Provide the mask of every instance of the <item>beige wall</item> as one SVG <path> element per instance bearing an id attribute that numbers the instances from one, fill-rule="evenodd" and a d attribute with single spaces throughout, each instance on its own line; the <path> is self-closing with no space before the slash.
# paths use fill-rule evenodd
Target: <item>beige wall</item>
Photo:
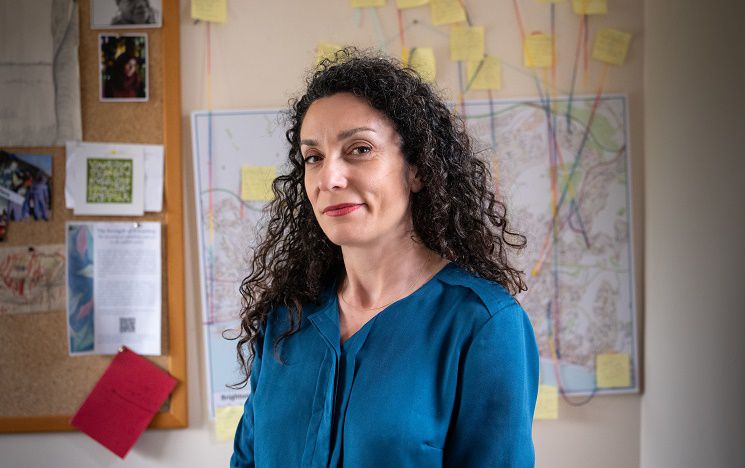
<path id="1" fill-rule="evenodd" d="M 195 467 L 224 465 L 231 451 L 228 444 L 214 442 L 206 415 L 206 400 L 199 314 L 198 275 L 188 114 L 193 110 L 207 108 L 206 26 L 183 18 L 181 30 L 185 177 L 187 192 L 185 197 L 187 254 L 186 258 L 190 428 L 179 431 L 147 431 L 124 463 L 118 461 L 104 449 L 80 434 L 60 434 L 0 436 L 0 466 L 176 466 Z M 211 99 L 213 108 L 260 107 L 280 107 L 300 88 L 303 71 L 311 65 L 315 43 L 323 40 L 374 47 L 379 42 L 372 16 L 365 14 L 359 28 L 355 23 L 348 0 L 264 1 L 230 0 L 229 5 L 230 21 L 226 26 L 212 26 L 212 84 Z M 561 403 L 559 421 L 539 421 L 534 425 L 538 467 L 630 467 L 639 466 L 641 397 L 637 395 L 596 397 L 588 406 L 573 408 Z M 611 70 L 606 91 L 626 93 L 630 99 L 635 216 L 636 256 L 639 285 L 642 281 L 643 157 L 644 134 L 642 85 L 643 15 L 641 0 L 611 1 L 612 14 L 591 20 L 592 29 L 607 24 L 636 34 L 627 65 Z M 487 53 L 502 57 L 504 89 L 494 97 L 535 96 L 533 82 L 521 72 L 521 52 L 512 1 L 466 0 L 473 23 L 487 26 Z M 407 45 L 436 47 L 439 81 L 452 99 L 457 85 L 456 67 L 448 59 L 446 28 L 431 26 L 426 8 L 404 13 L 405 23 L 417 18 L 424 24 L 407 30 Z M 560 5 L 558 18 L 559 92 L 568 91 L 578 21 L 565 4 Z M 547 8 L 533 0 L 519 0 L 527 30 L 549 29 Z M 399 47 L 395 13 L 392 0 L 379 14 L 388 53 L 396 53 Z M 600 69 L 593 64 L 587 85 L 579 84 L 578 94 L 591 94 L 596 87 Z M 188 18 L 189 2 L 182 0 L 182 17 Z M 483 98 L 484 94 L 470 93 L 468 98 Z"/>
<path id="2" fill-rule="evenodd" d="M 745 287 L 745 249 L 742 244 L 745 237 L 745 115 L 742 110 L 745 105 L 745 42 L 742 24 L 745 13 L 743 3 L 729 0 L 712 2 L 657 0 L 645 3 L 645 99 L 646 241 L 646 392 L 642 404 L 641 462 L 643 467 L 719 467 L 742 466 L 745 453 L 745 400 L 742 386 L 745 381 Z"/>

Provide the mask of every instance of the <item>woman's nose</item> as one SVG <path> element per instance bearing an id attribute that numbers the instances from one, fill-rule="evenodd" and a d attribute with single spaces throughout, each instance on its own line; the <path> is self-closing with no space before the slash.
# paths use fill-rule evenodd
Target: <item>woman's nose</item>
<path id="1" fill-rule="evenodd" d="M 347 167 L 342 159 L 331 157 L 327 157 L 323 162 L 320 174 L 320 189 L 322 190 L 331 191 L 345 188 L 347 185 Z"/>

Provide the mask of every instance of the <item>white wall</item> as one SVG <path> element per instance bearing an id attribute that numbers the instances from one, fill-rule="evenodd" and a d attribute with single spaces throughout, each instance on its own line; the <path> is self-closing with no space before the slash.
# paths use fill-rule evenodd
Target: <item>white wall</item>
<path id="1" fill-rule="evenodd" d="M 230 452 L 229 444 L 214 442 L 207 418 L 199 308 L 197 260 L 188 113 L 207 107 L 206 27 L 188 20 L 189 1 L 181 0 L 183 114 L 185 174 L 187 316 L 190 428 L 176 431 L 147 431 L 124 462 L 80 434 L 0 435 L 0 467 L 103 466 L 161 467 L 169 466 L 196 467 L 226 465 Z M 282 106 L 300 88 L 303 71 L 310 66 L 316 41 L 325 40 L 371 46 L 378 44 L 373 19 L 366 15 L 357 27 L 348 0 L 268 1 L 231 0 L 229 4 L 230 22 L 224 26 L 212 26 L 212 107 L 217 108 Z M 539 467 L 591 467 L 624 468 L 638 466 L 641 397 L 637 395 L 596 397 L 588 406 L 573 408 L 561 403 L 559 421 L 536 421 L 534 433 Z M 635 215 L 637 247 L 635 256 L 639 271 L 642 259 L 643 180 L 644 142 L 642 79 L 642 53 L 644 41 L 641 0 L 611 0 L 611 16 L 592 19 L 592 28 L 608 25 L 632 32 L 635 36 L 627 65 L 611 70 L 606 91 L 627 93 L 630 98 Z M 487 52 L 501 57 L 505 64 L 520 68 L 521 58 L 518 30 L 511 1 L 466 0 L 473 22 L 487 26 Z M 436 47 L 439 81 L 453 99 L 457 83 L 456 67 L 448 59 L 446 29 L 421 26 L 407 30 L 407 44 Z M 558 18 L 559 89 L 568 91 L 577 22 L 564 2 Z M 504 89 L 494 97 L 535 96 L 533 81 L 506 65 L 503 74 Z M 547 7 L 533 0 L 519 0 L 527 30 L 548 29 Z M 384 36 L 392 39 L 387 48 L 392 54 L 399 48 L 395 11 L 390 4 L 379 12 Z M 577 93 L 593 93 L 600 73 L 593 63 L 587 85 L 580 84 Z M 405 13 L 406 23 L 416 17 L 425 25 L 430 23 L 426 8 Z M 483 98 L 484 94 L 472 93 L 468 98 Z"/>
<path id="2" fill-rule="evenodd" d="M 742 386 L 745 381 L 745 247 L 745 113 L 745 41 L 742 34 L 745 9 L 740 1 L 703 2 L 697 1 L 657 0 L 645 3 L 646 47 L 645 51 L 646 217 L 646 393 L 642 401 L 641 461 L 643 467 L 720 467 L 743 466 L 745 454 L 745 400 Z"/>

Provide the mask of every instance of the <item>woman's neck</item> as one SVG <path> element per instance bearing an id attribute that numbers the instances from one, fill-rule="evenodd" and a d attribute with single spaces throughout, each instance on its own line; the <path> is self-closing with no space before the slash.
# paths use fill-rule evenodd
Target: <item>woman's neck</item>
<path id="1" fill-rule="evenodd" d="M 397 242 L 386 242 L 384 246 L 342 247 L 342 251 L 346 273 L 339 291 L 343 299 L 351 309 L 369 310 L 386 305 L 410 294 L 423 284 L 446 263 L 440 256 L 407 234 Z"/>

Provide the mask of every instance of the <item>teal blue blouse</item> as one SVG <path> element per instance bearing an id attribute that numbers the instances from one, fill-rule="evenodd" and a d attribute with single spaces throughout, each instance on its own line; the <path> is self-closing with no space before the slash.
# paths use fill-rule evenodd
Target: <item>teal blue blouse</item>
<path id="1" fill-rule="evenodd" d="M 257 348 L 250 381 L 251 392 L 236 432 L 231 467 L 427 467 L 446 466 L 469 467 L 533 467 L 532 420 L 538 385 L 538 353 L 533 330 L 525 312 L 503 287 L 472 275 L 451 263 L 411 295 L 390 305 L 341 345 L 337 299 L 332 287 L 324 294 L 319 305 L 305 305 L 301 329 L 281 345 L 282 364 L 274 357 L 273 340 L 288 327 L 284 310 L 278 310 L 269 320 Z"/>

